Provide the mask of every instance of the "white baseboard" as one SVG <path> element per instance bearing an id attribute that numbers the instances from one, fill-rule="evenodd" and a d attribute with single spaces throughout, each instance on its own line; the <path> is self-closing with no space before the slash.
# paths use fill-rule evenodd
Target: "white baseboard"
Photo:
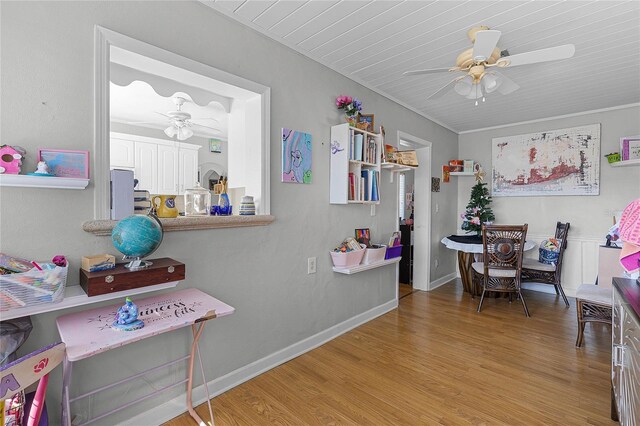
<path id="1" fill-rule="evenodd" d="M 311 350 L 365 323 L 398 307 L 398 300 L 394 299 L 379 306 L 364 312 L 272 354 L 220 377 L 208 382 L 210 396 L 214 397 L 251 379 L 271 369 Z M 156 407 L 151 410 L 138 414 L 120 425 L 146 425 L 161 424 L 186 411 L 186 393 Z M 194 407 L 206 401 L 205 387 L 201 385 L 194 389 L 192 397 Z"/>
<path id="2" fill-rule="evenodd" d="M 428 291 L 434 290 L 435 289 L 455 279 L 458 273 L 454 272 L 453 272 L 433 281 L 429 284 L 429 288 Z"/>

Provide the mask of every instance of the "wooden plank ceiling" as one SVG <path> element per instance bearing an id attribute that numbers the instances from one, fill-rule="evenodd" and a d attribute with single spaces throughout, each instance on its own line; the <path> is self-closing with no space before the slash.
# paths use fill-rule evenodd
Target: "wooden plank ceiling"
<path id="1" fill-rule="evenodd" d="M 245 24 L 315 60 L 458 132 L 635 103 L 640 102 L 640 1 L 623 1 L 369 1 L 219 0 L 202 2 L 212 8 Z M 459 74 L 447 73 L 407 77 L 402 74 L 407 70 L 454 66 L 457 54 L 472 46 L 466 35 L 468 28 L 483 24 L 503 32 L 498 47 L 511 55 L 571 43 L 577 47 L 572 59 L 503 69 L 503 73 L 520 85 L 520 89 L 508 95 L 492 93 L 478 106 L 453 91 L 438 99 L 425 99 Z"/>

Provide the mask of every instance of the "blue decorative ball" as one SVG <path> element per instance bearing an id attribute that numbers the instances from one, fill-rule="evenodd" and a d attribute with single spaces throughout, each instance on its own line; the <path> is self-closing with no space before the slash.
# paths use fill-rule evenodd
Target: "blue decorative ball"
<path id="1" fill-rule="evenodd" d="M 125 255 L 132 258 L 148 256 L 158 248 L 163 238 L 163 230 L 161 224 L 151 216 L 133 215 L 119 221 L 114 228 L 112 232 L 112 242 L 116 249 Z"/>

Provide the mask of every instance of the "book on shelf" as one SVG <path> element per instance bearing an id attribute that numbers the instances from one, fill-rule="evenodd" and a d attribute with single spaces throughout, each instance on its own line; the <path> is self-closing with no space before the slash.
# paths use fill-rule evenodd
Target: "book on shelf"
<path id="1" fill-rule="evenodd" d="M 631 136 L 627 137 L 620 138 L 620 143 L 621 157 L 622 161 L 626 161 L 631 160 L 640 159 L 640 136 Z"/>
<path id="2" fill-rule="evenodd" d="M 371 201 L 379 201 L 378 177 L 378 172 L 374 171 L 372 171 L 372 190 Z"/>

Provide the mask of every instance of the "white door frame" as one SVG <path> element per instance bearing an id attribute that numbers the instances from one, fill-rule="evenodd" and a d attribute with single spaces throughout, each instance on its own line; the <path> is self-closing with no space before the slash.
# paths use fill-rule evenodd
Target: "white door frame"
<path id="1" fill-rule="evenodd" d="M 414 260 L 417 259 L 416 253 L 425 261 L 418 263 L 414 262 L 413 273 L 413 288 L 420 290 L 426 291 L 430 290 L 430 269 L 431 259 L 430 255 L 431 243 L 431 181 L 420 184 L 420 195 L 426 197 L 425 204 L 428 208 L 421 211 L 417 208 L 414 212 L 414 245 L 413 249 L 414 253 Z M 431 171 L 432 143 L 425 140 L 399 130 L 397 133 L 398 142 L 397 146 L 402 147 L 401 141 L 405 141 L 415 145 L 415 149 L 426 153 L 427 161 L 421 161 L 419 168 L 423 171 L 426 176 L 431 177 Z M 417 193 L 418 183 L 414 172 L 414 193 Z M 399 206 L 396 202 L 396 217 L 399 217 Z"/>

